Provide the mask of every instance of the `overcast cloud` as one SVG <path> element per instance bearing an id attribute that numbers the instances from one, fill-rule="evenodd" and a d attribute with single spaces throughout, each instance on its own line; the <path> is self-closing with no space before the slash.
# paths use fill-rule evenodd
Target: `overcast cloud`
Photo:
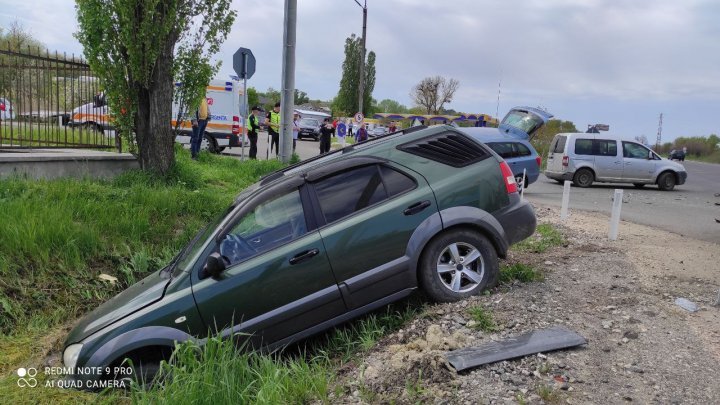
<path id="1" fill-rule="evenodd" d="M 495 114 L 499 81 L 501 85 L 500 116 L 515 105 L 542 106 L 561 119 L 574 121 L 580 130 L 592 123 L 608 123 L 616 134 L 644 135 L 654 141 L 660 112 L 664 113 L 663 138 L 720 133 L 720 120 L 716 120 L 720 103 L 720 4 L 717 0 L 464 0 L 442 1 L 401 0 L 368 0 L 368 48 L 377 54 L 377 82 L 373 96 L 377 99 L 391 98 L 409 106 L 411 87 L 425 76 L 440 74 L 460 80 L 460 88 L 449 107 L 459 111 Z M 296 87 L 308 93 L 311 98 L 330 99 L 337 94 L 345 37 L 361 33 L 362 11 L 353 0 L 298 0 Z M 239 16 L 218 58 L 224 62 L 221 74 L 231 74 L 231 54 L 240 46 L 252 49 L 258 61 L 258 72 L 248 83 L 260 90 L 280 87 L 283 13 L 283 0 L 235 0 L 233 4 Z M 16 19 L 51 49 L 79 53 L 83 51 L 71 34 L 77 29 L 73 0 L 31 0 L 23 3 L 0 0 L 0 25 L 5 26 Z"/>

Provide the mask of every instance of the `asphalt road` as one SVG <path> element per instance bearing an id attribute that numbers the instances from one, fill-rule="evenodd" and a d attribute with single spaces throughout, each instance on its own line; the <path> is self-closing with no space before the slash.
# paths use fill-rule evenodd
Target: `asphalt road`
<path id="1" fill-rule="evenodd" d="M 305 138 L 297 141 L 296 148 L 296 152 L 302 160 L 304 160 L 319 154 L 319 143 L 309 138 Z M 268 153 L 268 136 L 266 132 L 261 132 L 258 137 L 258 159 L 265 160 Z M 229 155 L 237 157 L 241 156 L 242 152 L 240 147 L 235 147 L 233 148 L 226 148 L 223 152 L 224 155 Z M 274 150 L 269 154 L 271 159 L 275 158 Z M 247 156 L 249 152 L 249 148 L 245 147 L 245 156 Z"/>
<path id="2" fill-rule="evenodd" d="M 621 217 L 623 220 L 651 226 L 694 238 L 720 244 L 720 204 L 720 178 L 720 165 L 687 161 L 683 163 L 688 173 L 687 182 L 670 192 L 659 191 L 656 186 L 647 186 L 640 190 L 629 184 L 597 183 L 586 189 L 571 187 L 569 210 L 577 209 L 600 212 L 610 214 L 614 189 L 624 189 Z M 563 186 L 541 175 L 538 181 L 529 186 L 524 195 L 531 201 L 548 205 L 561 206 Z"/>

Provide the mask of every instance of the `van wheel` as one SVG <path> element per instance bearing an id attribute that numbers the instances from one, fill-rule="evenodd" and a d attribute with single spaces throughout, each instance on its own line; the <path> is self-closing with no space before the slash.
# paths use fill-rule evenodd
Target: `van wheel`
<path id="1" fill-rule="evenodd" d="M 659 189 L 665 191 L 669 191 L 673 190 L 676 183 L 675 175 L 673 173 L 667 172 L 660 175 L 657 182 Z"/>
<path id="2" fill-rule="evenodd" d="M 640 188 L 639 189 L 644 187 L 646 185 L 643 183 L 633 183 L 633 184 L 636 188 Z"/>
<path id="3" fill-rule="evenodd" d="M 201 142 L 200 150 L 203 151 L 203 150 L 208 151 L 215 154 L 219 153 L 217 144 L 216 143 L 215 139 L 206 133 L 205 133 Z"/>
<path id="4" fill-rule="evenodd" d="M 486 288 L 494 286 L 497 282 L 499 270 L 497 254 L 494 247 L 485 236 L 467 229 L 458 229 L 444 233 L 432 240 L 424 250 L 420 263 L 419 281 L 425 293 L 433 300 L 437 302 L 454 302 L 478 294 Z"/>
<path id="5" fill-rule="evenodd" d="M 594 174 L 588 169 L 579 169 L 575 174 L 573 180 L 573 185 L 584 188 L 591 186 L 594 180 Z"/>

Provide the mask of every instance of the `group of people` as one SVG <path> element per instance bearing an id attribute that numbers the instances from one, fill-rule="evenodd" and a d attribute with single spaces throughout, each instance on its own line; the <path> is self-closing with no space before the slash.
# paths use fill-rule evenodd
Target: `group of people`
<path id="1" fill-rule="evenodd" d="M 206 99 L 203 97 L 196 110 L 195 115 L 191 122 L 192 126 L 191 149 L 192 159 L 196 160 L 199 153 L 204 132 L 210 117 L 210 113 Z M 276 156 L 279 155 L 280 111 L 281 103 L 277 102 L 271 111 L 267 113 L 264 120 L 270 139 L 270 146 L 267 153 L 274 149 Z M 253 106 L 247 121 L 247 136 L 250 143 L 249 154 L 249 159 L 257 159 L 257 151 L 258 134 L 260 130 L 260 107 Z M 320 155 L 330 152 L 332 136 L 336 133 L 337 126 L 341 123 L 336 119 L 332 122 L 326 117 L 320 129 Z M 292 149 L 295 153 L 300 128 L 299 121 L 300 117 L 298 112 L 294 113 L 292 128 L 293 134 Z M 361 123 L 355 132 L 354 137 L 356 142 L 362 142 L 368 139 L 367 124 Z M 347 125 L 347 136 L 353 136 L 353 125 L 351 121 Z"/>

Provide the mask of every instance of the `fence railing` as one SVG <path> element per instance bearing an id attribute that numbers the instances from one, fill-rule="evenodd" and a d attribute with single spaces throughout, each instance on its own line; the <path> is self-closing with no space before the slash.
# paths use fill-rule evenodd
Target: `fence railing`
<path id="1" fill-rule="evenodd" d="M 15 46 L 9 42 L 0 42 L 0 149 L 35 148 L 90 148 L 103 149 L 116 147 L 115 132 L 108 126 L 107 107 L 95 107 L 100 94 L 100 84 L 87 63 L 73 55 L 62 54 L 41 49 Z"/>

